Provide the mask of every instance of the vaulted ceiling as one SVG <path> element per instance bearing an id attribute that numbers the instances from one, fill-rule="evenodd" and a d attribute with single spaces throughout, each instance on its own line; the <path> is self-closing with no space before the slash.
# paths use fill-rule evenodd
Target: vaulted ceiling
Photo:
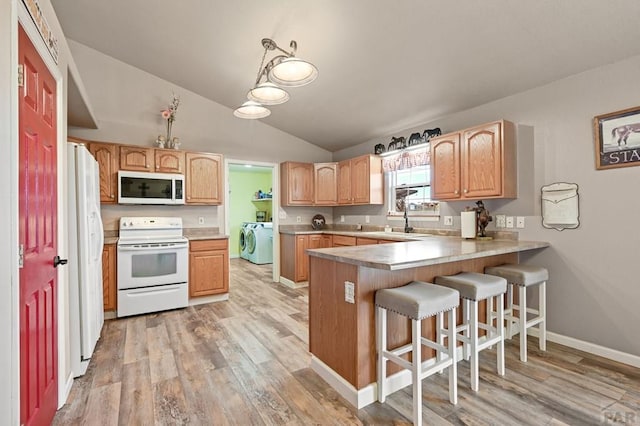
<path id="1" fill-rule="evenodd" d="M 298 43 L 297 56 L 316 64 L 320 74 L 316 81 L 304 87 L 290 89 L 291 101 L 271 108 L 272 114 L 263 122 L 331 151 L 418 125 L 437 118 L 545 84 L 585 70 L 640 54 L 640 0 L 545 0 L 525 1 L 503 0 L 394 0 L 209 0 L 205 1 L 145 0 L 78 1 L 51 0 L 67 37 L 233 109 L 246 100 L 246 92 L 253 86 L 263 53 L 261 38 L 270 37 L 285 49 L 293 39 Z"/>

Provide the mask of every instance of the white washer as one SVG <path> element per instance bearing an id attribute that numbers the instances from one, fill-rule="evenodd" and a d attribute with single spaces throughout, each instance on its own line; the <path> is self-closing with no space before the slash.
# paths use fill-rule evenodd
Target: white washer
<path id="1" fill-rule="evenodd" d="M 271 222 L 260 222 L 250 224 L 249 228 L 246 234 L 247 258 L 250 261 L 257 264 L 268 264 L 273 262 L 273 228 Z"/>
<path id="2" fill-rule="evenodd" d="M 240 256 L 243 260 L 248 258 L 247 241 L 246 239 L 248 230 L 249 230 L 249 226 L 254 224 L 251 222 L 243 222 L 241 228 L 239 238 L 239 246 Z"/>

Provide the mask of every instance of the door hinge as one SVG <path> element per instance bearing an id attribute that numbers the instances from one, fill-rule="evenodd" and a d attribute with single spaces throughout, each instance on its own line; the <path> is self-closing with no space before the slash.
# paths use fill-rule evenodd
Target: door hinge
<path id="1" fill-rule="evenodd" d="M 19 246 L 19 268 L 22 268 L 24 264 L 24 246 L 25 245 L 21 244 Z"/>
<path id="2" fill-rule="evenodd" d="M 23 87 L 24 85 L 24 65 L 22 64 L 18 64 L 18 87 Z"/>

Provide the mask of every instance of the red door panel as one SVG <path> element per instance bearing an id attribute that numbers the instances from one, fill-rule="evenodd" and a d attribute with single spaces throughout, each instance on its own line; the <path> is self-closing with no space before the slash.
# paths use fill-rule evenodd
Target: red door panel
<path id="1" fill-rule="evenodd" d="M 57 407 L 57 272 L 53 265 L 53 259 L 57 252 L 56 242 L 57 232 L 57 198 L 56 83 L 21 26 L 19 32 L 19 63 L 24 66 L 24 85 L 20 88 L 19 111 L 19 241 L 23 246 L 23 267 L 20 271 L 20 423 L 26 425 L 50 425 Z"/>

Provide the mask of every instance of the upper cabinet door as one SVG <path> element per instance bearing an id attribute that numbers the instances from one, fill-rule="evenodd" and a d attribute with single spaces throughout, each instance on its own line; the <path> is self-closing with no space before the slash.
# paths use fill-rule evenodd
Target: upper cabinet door
<path id="1" fill-rule="evenodd" d="M 337 163 L 314 163 L 314 170 L 315 177 L 314 181 L 315 187 L 314 194 L 315 196 L 314 205 L 327 205 L 331 206 L 337 204 Z"/>
<path id="2" fill-rule="evenodd" d="M 314 165 L 311 163 L 285 162 L 281 164 L 281 197 L 282 195 L 281 204 L 284 206 L 304 205 L 309 206 L 314 204 Z"/>
<path id="3" fill-rule="evenodd" d="M 213 205 L 222 204 L 223 200 L 222 187 L 222 156 L 218 154 L 198 153 L 186 152 L 186 174 L 185 178 L 186 192 L 186 204 L 211 204 Z"/>
<path id="4" fill-rule="evenodd" d="M 87 145 L 89 150 L 98 163 L 99 167 L 100 202 L 104 204 L 115 204 L 117 201 L 117 186 L 118 156 L 118 148 L 116 144 L 92 142 Z"/>
<path id="5" fill-rule="evenodd" d="M 432 198 L 440 200 L 457 199 L 461 198 L 460 189 L 460 133 L 452 133 L 435 138 L 430 141 L 431 159 L 431 166 Z"/>
<path id="6" fill-rule="evenodd" d="M 463 197 L 478 198 L 500 196 L 502 192 L 502 150 L 501 123 L 498 122 L 466 130 L 463 137 L 462 156 L 464 163 L 462 167 L 462 179 Z"/>
<path id="7" fill-rule="evenodd" d="M 155 172 L 185 174 L 185 155 L 184 151 L 180 151 L 167 149 L 154 149 L 155 157 Z"/>
<path id="8" fill-rule="evenodd" d="M 353 202 L 352 198 L 351 179 L 351 160 L 346 160 L 338 163 L 338 185 L 337 189 L 338 193 L 338 204 L 352 204 Z"/>
<path id="9" fill-rule="evenodd" d="M 154 149 L 150 148 L 130 146 L 120 146 L 120 170 L 151 172 L 154 171 Z"/>
<path id="10" fill-rule="evenodd" d="M 373 155 L 365 155 L 351 159 L 351 193 L 354 204 L 383 204 L 384 200 L 383 189 L 383 181 L 382 166 L 380 157 Z"/>

